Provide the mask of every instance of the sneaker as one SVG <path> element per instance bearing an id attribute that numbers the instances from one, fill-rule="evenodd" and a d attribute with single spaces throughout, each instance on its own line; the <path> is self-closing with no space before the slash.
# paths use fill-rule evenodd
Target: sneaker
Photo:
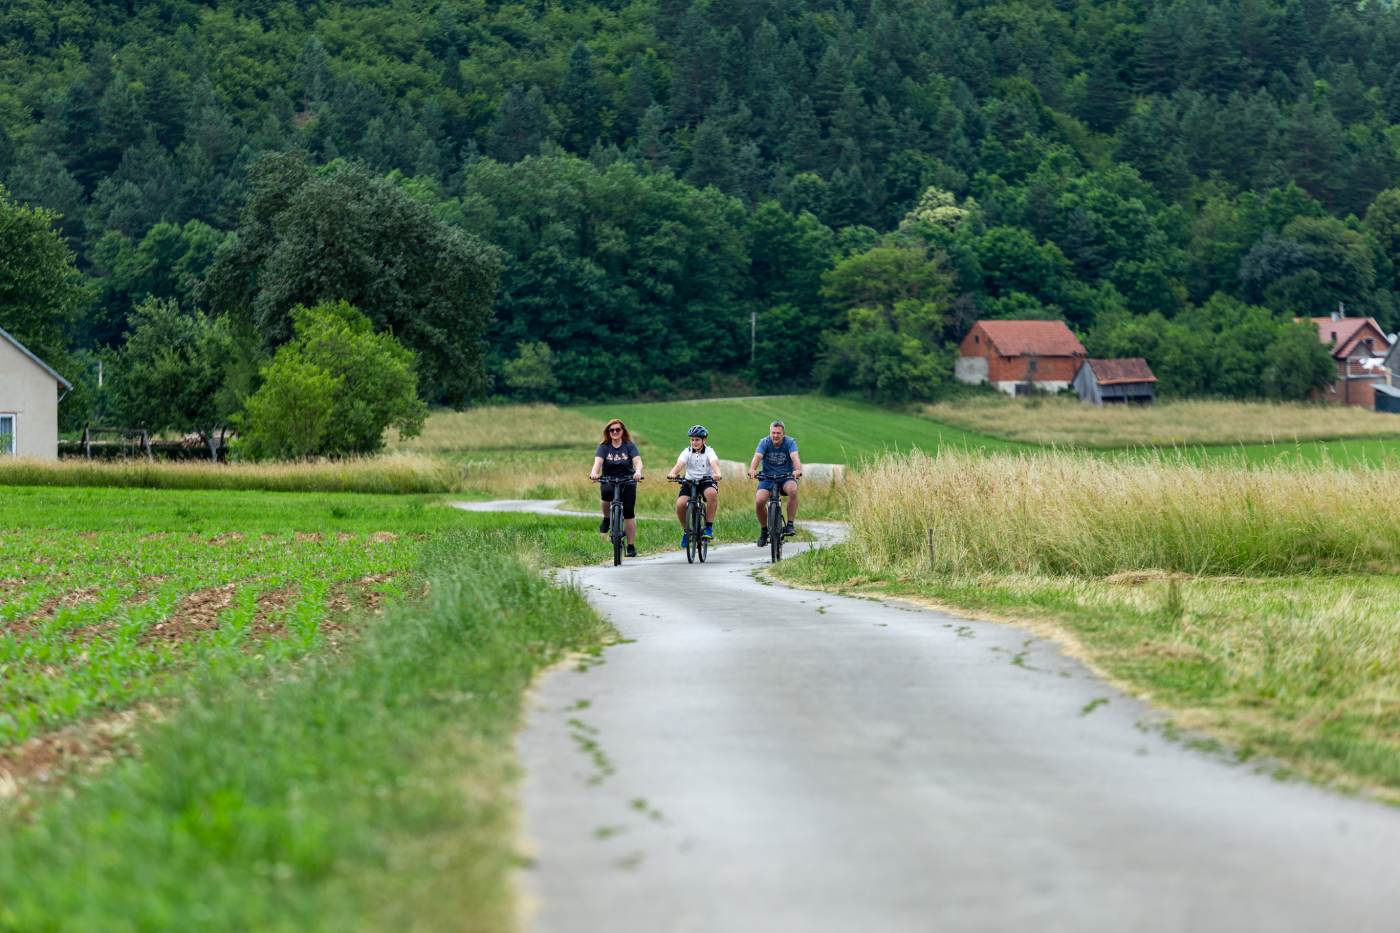
<path id="1" fill-rule="evenodd" d="M 680 543 L 680 549 L 686 549 L 688 542 L 688 532 L 683 532 Z"/>
<path id="2" fill-rule="evenodd" d="M 704 527 L 703 537 L 707 540 L 713 540 L 714 536 L 712 524 L 706 524 Z"/>
<path id="3" fill-rule="evenodd" d="M 628 544 L 626 548 L 626 557 L 633 558 L 637 557 L 637 551 L 634 545 Z"/>
<path id="4" fill-rule="evenodd" d="M 789 521 L 784 525 L 783 532 L 784 536 L 790 536 L 795 535 L 795 527 L 793 522 Z"/>
<path id="5" fill-rule="evenodd" d="M 769 541 L 769 537 L 767 529 L 765 528 L 761 530 L 756 546 L 761 548 L 767 546 Z"/>
<path id="6" fill-rule="evenodd" d="M 610 530 L 610 518 L 605 517 L 600 521 L 599 532 L 605 534 Z"/>

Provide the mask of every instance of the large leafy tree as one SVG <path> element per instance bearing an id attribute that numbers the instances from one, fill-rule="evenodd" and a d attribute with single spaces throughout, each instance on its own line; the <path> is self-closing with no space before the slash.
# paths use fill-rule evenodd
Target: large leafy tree
<path id="1" fill-rule="evenodd" d="M 125 342 L 117 356 L 117 369 L 112 378 L 115 412 L 124 423 L 157 431 L 197 432 L 215 460 L 219 458 L 224 436 L 238 401 L 228 387 L 229 366 L 234 357 L 233 338 L 227 318 L 206 316 L 202 311 L 184 312 L 174 300 L 149 298 L 133 310 Z"/>
<path id="2" fill-rule="evenodd" d="M 87 296 L 73 253 L 55 228 L 60 218 L 51 210 L 19 204 L 0 185 L 0 325 L 35 353 L 55 366 L 65 357 L 77 320 Z"/>
<path id="3" fill-rule="evenodd" d="M 295 336 L 280 347 L 262 373 L 262 385 L 247 401 L 240 452 L 254 459 L 292 459 L 311 456 L 339 456 L 371 454 L 382 450 L 385 430 L 393 426 L 403 437 L 415 436 L 422 428 L 428 409 L 418 397 L 414 354 L 385 333 L 375 333 L 369 319 L 346 302 L 325 302 L 310 308 L 298 307 L 291 312 Z"/>
<path id="4" fill-rule="evenodd" d="M 422 396 L 432 401 L 461 406 L 484 389 L 483 339 L 501 269 L 497 252 L 488 244 L 439 220 L 431 210 L 390 181 L 356 164 L 336 163 L 316 171 L 298 154 L 265 157 L 250 172 L 251 195 L 236 235 L 220 251 L 207 277 L 205 295 L 214 309 L 249 317 L 271 349 L 292 337 L 292 308 L 343 299 L 362 309 L 377 330 L 386 331 L 417 355 Z"/>

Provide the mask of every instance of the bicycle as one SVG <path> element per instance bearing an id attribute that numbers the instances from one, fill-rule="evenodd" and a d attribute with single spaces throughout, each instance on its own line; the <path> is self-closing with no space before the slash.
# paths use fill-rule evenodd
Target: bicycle
<path id="1" fill-rule="evenodd" d="M 699 484 L 707 480 L 719 483 L 719 478 L 707 475 L 697 480 L 690 480 L 683 477 L 670 477 L 671 481 L 679 484 L 684 488 L 688 483 L 690 490 L 685 522 L 686 536 L 686 552 L 688 563 L 694 563 L 697 556 L 702 563 L 706 562 L 709 542 L 704 536 L 705 514 L 705 503 L 703 494 L 699 489 Z"/>
<path id="2" fill-rule="evenodd" d="M 754 474 L 755 479 L 761 481 L 771 481 L 775 487 L 767 503 L 766 524 L 770 549 L 770 562 L 776 562 L 782 559 L 785 522 L 783 515 L 782 499 L 786 494 L 783 488 L 788 480 L 795 482 L 799 479 L 793 474 L 780 475 L 761 472 Z"/>
<path id="3" fill-rule="evenodd" d="M 593 482 L 612 486 L 612 496 L 609 508 L 610 519 L 609 534 L 613 549 L 614 566 L 621 565 L 625 543 L 624 514 L 624 506 L 622 496 L 622 488 L 629 485 L 635 486 L 639 480 L 629 477 L 604 477 L 591 478 Z"/>

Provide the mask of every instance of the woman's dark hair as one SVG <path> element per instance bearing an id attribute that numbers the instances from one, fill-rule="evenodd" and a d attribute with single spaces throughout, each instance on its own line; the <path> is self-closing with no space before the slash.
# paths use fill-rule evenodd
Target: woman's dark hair
<path id="1" fill-rule="evenodd" d="M 614 418 L 608 421 L 603 428 L 602 443 L 611 443 L 611 439 L 609 435 L 609 429 L 614 425 L 622 426 L 622 442 L 625 443 L 631 442 L 630 433 L 624 423 L 619 419 Z"/>

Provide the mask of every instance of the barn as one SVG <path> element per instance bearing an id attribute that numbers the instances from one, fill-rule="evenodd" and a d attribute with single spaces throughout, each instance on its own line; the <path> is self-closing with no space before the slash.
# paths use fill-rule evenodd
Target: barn
<path id="1" fill-rule="evenodd" d="M 988 320 L 975 323 L 959 345 L 959 357 L 955 365 L 955 379 L 970 384 L 989 383 L 1001 391 L 1011 395 L 1025 394 L 1033 390 L 1058 391 L 1068 387 L 1087 352 L 1063 321 L 1032 321 Z"/>

